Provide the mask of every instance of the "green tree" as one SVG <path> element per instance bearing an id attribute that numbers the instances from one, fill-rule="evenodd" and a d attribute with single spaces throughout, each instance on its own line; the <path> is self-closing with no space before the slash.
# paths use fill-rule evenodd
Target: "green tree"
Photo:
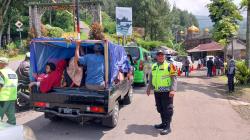
<path id="1" fill-rule="evenodd" d="M 2 41 L 2 35 L 6 26 L 6 24 L 9 22 L 6 22 L 7 15 L 7 11 L 8 11 L 10 6 L 11 0 L 0 0 L 1 5 L 0 8 L 0 49 L 2 46 L 1 47 Z"/>
<path id="2" fill-rule="evenodd" d="M 53 20 L 51 20 L 51 25 L 53 26 L 62 28 L 65 31 L 70 32 L 74 30 L 74 20 L 72 15 L 65 11 L 58 11 L 52 10 L 54 11 L 47 11 L 42 18 L 42 22 L 45 24 L 50 24 L 50 15 Z"/>
<path id="3" fill-rule="evenodd" d="M 214 26 L 213 34 L 213 38 L 217 41 L 224 45 L 228 44 L 230 41 L 232 37 L 234 37 L 237 33 L 239 27 L 238 23 L 239 25 L 238 21 L 242 20 L 242 15 L 241 17 L 240 12 L 236 5 L 234 4 L 232 0 L 211 0 L 211 3 L 207 5 L 210 13 L 210 15 L 209 15 L 211 19 L 214 23 L 213 28 Z"/>
<path id="4" fill-rule="evenodd" d="M 246 8 L 247 10 L 247 27 L 246 40 L 247 44 L 246 45 L 246 56 L 247 54 L 246 59 L 246 63 L 249 69 L 250 67 L 250 4 L 249 0 L 242 0 L 241 4 L 242 8 Z"/>

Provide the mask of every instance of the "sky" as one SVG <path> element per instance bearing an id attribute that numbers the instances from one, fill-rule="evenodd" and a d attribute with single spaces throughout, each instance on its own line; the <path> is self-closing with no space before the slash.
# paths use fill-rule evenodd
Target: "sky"
<path id="1" fill-rule="evenodd" d="M 209 2 L 210 4 L 210 0 L 169 0 L 170 4 L 173 5 L 175 3 L 177 7 L 183 10 L 186 10 L 194 14 L 195 15 L 199 15 L 208 16 L 209 14 L 208 10 L 206 6 Z M 234 0 L 234 1 L 237 5 L 239 4 L 241 0 Z M 243 16 L 246 17 L 246 13 L 243 13 Z"/>

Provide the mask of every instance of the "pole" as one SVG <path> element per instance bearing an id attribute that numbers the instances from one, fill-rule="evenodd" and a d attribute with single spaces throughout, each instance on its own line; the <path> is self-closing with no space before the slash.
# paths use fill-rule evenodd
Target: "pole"
<path id="1" fill-rule="evenodd" d="M 21 32 L 19 27 L 19 31 L 20 41 L 20 47 L 22 48 L 23 47 L 22 42 L 22 37 Z"/>
<path id="2" fill-rule="evenodd" d="M 125 35 L 123 35 L 122 40 L 122 44 L 124 47 L 125 43 Z"/>
<path id="3" fill-rule="evenodd" d="M 73 20 L 74 28 L 74 32 L 76 32 L 76 25 L 75 16 L 76 10 L 75 6 L 74 4 L 73 10 Z M 74 3 L 75 5 L 75 0 L 73 1 L 73 5 Z"/>
<path id="4" fill-rule="evenodd" d="M 232 57 L 234 60 L 234 39 L 236 38 L 233 38 L 232 41 Z"/>
<path id="5" fill-rule="evenodd" d="M 77 23 L 77 39 L 80 40 L 80 25 L 79 12 L 79 0 L 76 0 L 76 9 Z"/>

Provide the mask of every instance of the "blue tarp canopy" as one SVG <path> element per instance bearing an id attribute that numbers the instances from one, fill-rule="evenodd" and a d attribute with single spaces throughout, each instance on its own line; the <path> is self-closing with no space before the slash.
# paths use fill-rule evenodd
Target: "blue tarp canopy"
<path id="1" fill-rule="evenodd" d="M 68 41 L 63 38 L 36 38 L 31 41 L 30 46 L 30 51 L 31 73 L 43 73 L 45 70 L 45 66 L 47 62 L 52 62 L 57 63 L 57 61 L 64 59 L 69 59 L 74 56 L 75 53 L 76 43 L 75 41 Z M 122 72 L 127 72 L 129 68 L 129 64 L 127 59 L 127 55 L 124 48 L 122 46 L 108 42 L 109 67 L 109 83 L 115 79 L 117 75 L 119 70 L 124 71 Z M 81 46 L 85 53 L 92 53 L 93 51 L 93 47 L 95 43 L 100 43 L 103 45 L 104 41 L 94 41 L 91 40 L 87 41 L 82 41 Z"/>

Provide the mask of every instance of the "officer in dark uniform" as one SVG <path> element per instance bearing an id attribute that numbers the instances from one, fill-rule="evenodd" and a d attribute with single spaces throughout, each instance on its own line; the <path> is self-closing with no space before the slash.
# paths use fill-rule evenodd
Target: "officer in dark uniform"
<path id="1" fill-rule="evenodd" d="M 235 91 L 234 86 L 235 68 L 236 70 L 235 66 L 235 62 L 232 56 L 231 55 L 227 55 L 228 59 L 227 63 L 227 67 L 226 71 L 228 80 L 228 85 L 229 93 L 231 93 Z"/>
<path id="2" fill-rule="evenodd" d="M 177 87 L 177 79 L 175 66 L 173 64 L 169 63 L 165 60 L 165 55 L 163 51 L 158 49 L 156 57 L 157 61 L 156 63 L 152 65 L 152 72 L 150 75 L 149 84 L 147 90 L 147 95 L 150 95 L 150 91 L 153 89 L 154 91 L 155 99 L 157 110 L 160 114 L 162 122 L 163 123 L 153 126 L 157 129 L 163 129 L 160 133 L 161 135 L 165 135 L 171 132 L 170 124 L 172 120 L 173 110 L 173 98 L 175 94 Z"/>

